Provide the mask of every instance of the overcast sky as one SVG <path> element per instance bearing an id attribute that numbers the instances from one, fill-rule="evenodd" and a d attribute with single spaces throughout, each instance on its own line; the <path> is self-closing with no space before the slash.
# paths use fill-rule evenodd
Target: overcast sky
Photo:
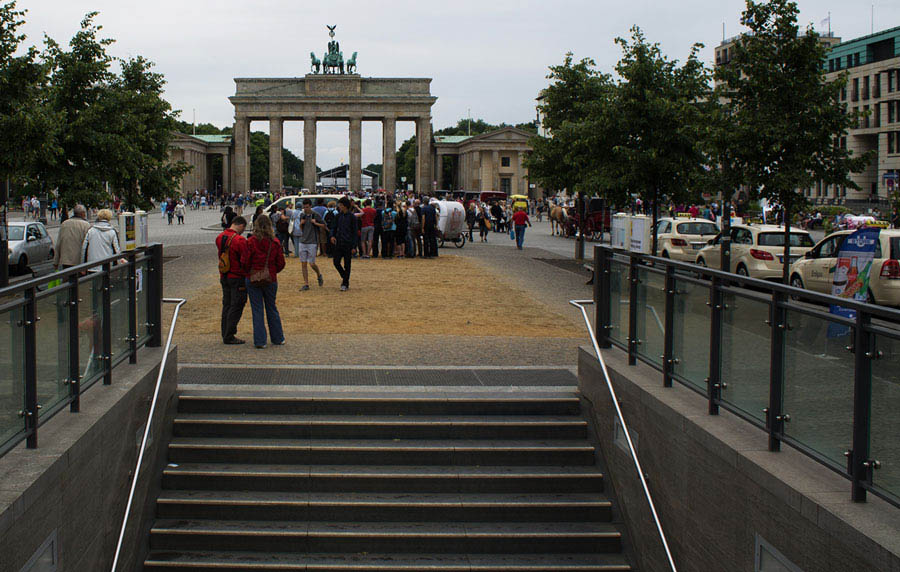
<path id="1" fill-rule="evenodd" d="M 116 56 L 141 55 L 155 62 L 168 81 L 167 98 L 186 121 L 209 122 L 221 127 L 233 124 L 233 108 L 226 98 L 234 93 L 234 77 L 296 77 L 309 72 L 309 52 L 314 51 L 321 57 L 329 42 L 325 24 L 338 25 L 336 34 L 346 58 L 357 50 L 359 74 L 368 77 L 432 77 L 431 91 L 438 99 L 433 109 L 434 129 L 447 127 L 468 114 L 495 124 L 531 121 L 535 115 L 535 97 L 546 84 L 547 67 L 561 62 L 566 51 L 594 59 L 602 70 L 610 72 L 621 54 L 613 41 L 636 24 L 671 57 L 682 60 L 694 42 L 704 43 L 703 58 L 711 63 L 715 46 L 726 36 L 738 35 L 742 0 L 440 0 L 177 0 L 19 0 L 18 6 L 28 10 L 26 30 L 30 43 L 39 43 L 44 33 L 65 45 L 87 11 L 98 11 L 104 35 L 117 40 L 109 51 Z M 873 2 L 856 0 L 800 0 L 801 22 L 826 31 L 829 11 L 834 33 L 846 40 L 871 33 Z M 341 123 L 320 123 L 317 143 L 319 167 L 328 168 L 348 159 L 348 127 Z M 874 1 L 874 31 L 900 26 L 900 0 Z M 381 162 L 381 125 L 368 122 L 363 124 L 363 165 Z M 285 125 L 285 145 L 302 158 L 302 124 L 292 122 Z M 398 145 L 415 131 L 411 123 L 399 123 L 397 132 Z M 253 130 L 268 131 L 267 123 L 253 123 Z"/>

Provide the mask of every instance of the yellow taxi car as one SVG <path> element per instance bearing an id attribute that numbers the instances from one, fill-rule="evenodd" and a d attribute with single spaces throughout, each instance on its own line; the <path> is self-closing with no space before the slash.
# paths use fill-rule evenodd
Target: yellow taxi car
<path id="1" fill-rule="evenodd" d="M 900 229 L 883 229 L 880 233 L 880 239 L 876 246 L 869 277 L 868 302 L 891 306 L 900 306 L 900 249 Z M 844 239 L 854 231 L 851 230 L 836 232 L 827 236 L 822 240 L 800 260 L 792 265 L 790 282 L 793 286 L 827 294 L 831 294 L 838 254 Z"/>
<path id="2" fill-rule="evenodd" d="M 780 280 L 783 275 L 784 253 L 784 227 L 772 225 L 741 224 L 730 226 L 731 245 L 730 272 L 759 279 L 770 280 Z M 809 232 L 793 226 L 790 230 L 790 264 L 802 258 L 815 244 Z M 696 261 L 699 265 L 717 269 L 721 267 L 721 247 L 722 233 L 718 233 L 697 255 Z"/>
<path id="3" fill-rule="evenodd" d="M 658 221 L 657 231 L 658 241 L 658 250 L 663 258 L 669 258 L 681 261 L 692 262 L 696 260 L 698 251 L 707 245 L 708 237 L 718 234 L 719 230 L 716 224 L 706 219 L 692 218 L 688 216 L 676 215 L 676 218 L 663 218 Z"/>

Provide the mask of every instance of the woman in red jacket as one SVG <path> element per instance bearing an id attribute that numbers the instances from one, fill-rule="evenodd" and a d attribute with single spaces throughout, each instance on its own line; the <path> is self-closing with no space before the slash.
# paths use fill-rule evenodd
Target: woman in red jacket
<path id="1" fill-rule="evenodd" d="M 273 226 L 269 216 L 257 217 L 252 233 L 247 242 L 246 254 L 242 262 L 248 276 L 246 284 L 248 296 L 252 312 L 253 338 L 256 348 L 261 349 L 266 347 L 267 334 L 266 323 L 268 323 L 268 332 L 274 345 L 284 345 L 285 341 L 280 316 L 276 306 L 277 282 L 277 274 L 283 270 L 285 261 L 281 243 L 275 236 Z"/>

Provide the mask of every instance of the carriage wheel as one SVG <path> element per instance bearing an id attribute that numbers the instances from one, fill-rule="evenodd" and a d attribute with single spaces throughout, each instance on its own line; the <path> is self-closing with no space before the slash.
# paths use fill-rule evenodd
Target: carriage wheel
<path id="1" fill-rule="evenodd" d="M 439 248 L 443 248 L 444 246 L 444 240 L 441 236 L 441 238 L 438 238 L 438 246 Z"/>
<path id="2" fill-rule="evenodd" d="M 466 236 L 465 234 L 461 234 L 455 241 L 454 239 L 454 243 L 457 248 L 462 248 L 465 246 L 466 242 Z"/>

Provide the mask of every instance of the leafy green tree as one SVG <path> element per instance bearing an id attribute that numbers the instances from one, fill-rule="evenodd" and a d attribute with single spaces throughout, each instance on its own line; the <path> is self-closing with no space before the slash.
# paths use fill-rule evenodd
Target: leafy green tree
<path id="1" fill-rule="evenodd" d="M 810 27 L 801 35 L 797 22 L 798 5 L 790 0 L 771 0 L 759 3 L 748 0 L 741 22 L 751 30 L 736 42 L 730 63 L 717 69 L 718 78 L 726 84 L 726 94 L 735 117 L 735 158 L 753 195 L 762 196 L 782 207 L 786 222 L 808 202 L 799 189 L 807 188 L 815 182 L 858 188 L 849 177 L 850 173 L 862 172 L 871 155 L 855 156 L 837 143 L 858 120 L 858 114 L 847 113 L 838 96 L 841 88 L 846 85 L 846 76 L 826 84 L 824 68 L 826 49 L 817 33 Z M 783 279 L 786 284 L 789 280 L 790 224 L 785 223 L 785 259 Z"/>
<path id="2" fill-rule="evenodd" d="M 417 144 L 415 135 L 402 143 L 396 154 L 396 169 L 397 185 L 404 189 L 406 185 L 415 184 Z M 406 182 L 402 183 L 402 177 L 406 177 Z"/>
<path id="3" fill-rule="evenodd" d="M 109 158 L 106 154 L 110 144 L 110 138 L 115 136 L 103 100 L 114 79 L 110 66 L 112 59 L 105 50 L 114 40 L 98 37 L 101 27 L 92 22 L 98 13 L 92 11 L 82 20 L 80 29 L 70 41 L 67 51 L 51 38 L 45 38 L 44 58 L 51 70 L 48 94 L 49 104 L 59 116 L 57 139 L 61 152 L 61 160 L 43 160 L 36 172 L 42 183 L 57 188 L 62 205 L 71 205 L 79 201 L 91 205 L 103 203 L 108 197 L 105 191 L 105 184 L 111 171 Z"/>
<path id="4" fill-rule="evenodd" d="M 126 205 L 130 210 L 149 207 L 152 200 L 159 200 L 170 195 L 177 189 L 184 174 L 191 169 L 186 162 L 168 162 L 169 145 L 174 137 L 177 125 L 176 114 L 163 96 L 165 81 L 162 75 L 153 71 L 153 64 L 142 57 L 138 56 L 121 61 L 121 73 L 113 81 L 100 104 L 101 108 L 105 107 L 107 119 L 114 132 L 106 140 L 106 155 L 109 162 L 109 182 L 122 192 Z"/>
<path id="5" fill-rule="evenodd" d="M 683 66 L 665 56 L 658 45 L 649 43 L 640 28 L 632 27 L 630 41 L 619 37 L 615 42 L 622 47 L 623 56 L 615 68 L 621 79 L 617 86 L 612 108 L 613 113 L 604 115 L 618 122 L 616 142 L 611 160 L 605 163 L 618 181 L 618 190 L 637 192 L 652 208 L 654 230 L 658 219 L 659 204 L 663 199 L 679 203 L 694 198 L 698 184 L 706 174 L 707 156 L 702 144 L 708 119 L 709 74 L 698 55 L 703 44 L 695 44 Z M 653 231 L 652 252 L 657 254 L 657 234 Z"/>

